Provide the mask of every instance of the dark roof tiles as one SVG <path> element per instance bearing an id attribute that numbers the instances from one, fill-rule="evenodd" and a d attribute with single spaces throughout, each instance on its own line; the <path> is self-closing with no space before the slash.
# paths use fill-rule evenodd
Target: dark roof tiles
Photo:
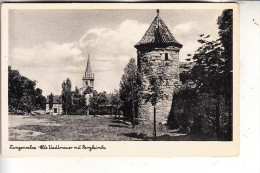
<path id="1" fill-rule="evenodd" d="M 53 104 L 61 104 L 62 103 L 62 99 L 60 95 L 53 95 Z M 49 102 L 49 95 L 47 98 L 47 105 Z"/>
<path id="2" fill-rule="evenodd" d="M 182 46 L 174 37 L 164 22 L 160 17 L 159 14 L 158 14 L 153 21 L 143 37 L 135 46 L 137 49 L 143 46 L 153 44 L 158 46 L 163 45 L 173 45 L 181 48 Z"/>

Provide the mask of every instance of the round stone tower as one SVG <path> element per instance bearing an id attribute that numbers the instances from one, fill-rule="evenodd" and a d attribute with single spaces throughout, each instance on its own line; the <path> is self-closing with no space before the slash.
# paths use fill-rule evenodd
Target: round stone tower
<path id="1" fill-rule="evenodd" d="M 137 62 L 138 68 L 140 75 L 141 87 L 139 95 L 138 104 L 138 117 L 145 122 L 150 124 L 153 119 L 153 111 L 154 109 L 151 103 L 151 101 L 147 101 L 146 94 L 153 92 L 149 80 L 151 73 L 147 73 L 147 69 L 149 68 L 159 76 L 161 75 L 162 79 L 159 87 L 162 92 L 162 95 L 156 105 L 156 116 L 157 122 L 162 124 L 166 123 L 171 107 L 172 99 L 174 91 L 176 90 L 180 83 L 179 76 L 179 52 L 182 47 L 182 44 L 178 43 L 164 22 L 159 15 L 159 10 L 157 10 L 157 15 L 153 21 L 143 37 L 135 46 L 137 50 Z"/>

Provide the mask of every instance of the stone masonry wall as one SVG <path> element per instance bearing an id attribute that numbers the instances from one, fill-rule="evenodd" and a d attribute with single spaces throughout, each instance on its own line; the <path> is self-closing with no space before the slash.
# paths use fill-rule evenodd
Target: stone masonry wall
<path id="1" fill-rule="evenodd" d="M 138 69 L 139 69 L 142 86 L 139 97 L 138 106 L 138 116 L 143 124 L 151 124 L 153 120 L 153 112 L 154 108 L 149 100 L 148 102 L 144 95 L 152 92 L 149 81 L 150 74 L 144 71 L 148 68 L 148 66 L 158 74 L 163 72 L 164 80 L 160 88 L 163 92 L 163 96 L 156 105 L 156 116 L 157 122 L 163 124 L 167 122 L 168 116 L 171 108 L 172 98 L 174 92 L 180 84 L 179 75 L 179 48 L 173 46 L 165 48 L 156 48 L 152 50 L 146 51 L 148 50 L 138 51 Z M 168 60 L 166 59 L 167 55 L 168 53 Z"/>

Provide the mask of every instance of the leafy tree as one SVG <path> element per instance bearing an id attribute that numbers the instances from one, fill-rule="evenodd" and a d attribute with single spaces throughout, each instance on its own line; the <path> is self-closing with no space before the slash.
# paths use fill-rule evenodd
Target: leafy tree
<path id="1" fill-rule="evenodd" d="M 144 61 L 145 61 L 147 65 L 146 66 L 144 70 L 144 72 L 148 78 L 150 91 L 149 92 L 144 94 L 143 97 L 146 98 L 146 102 L 151 102 L 154 108 L 154 137 L 156 141 L 156 106 L 159 101 L 159 100 L 163 98 L 163 92 L 162 87 L 161 87 L 165 80 L 167 75 L 165 72 L 167 71 L 163 69 L 165 66 L 163 62 L 159 63 L 158 64 L 155 69 L 150 63 L 151 63 L 146 57 L 141 60 Z"/>
<path id="2" fill-rule="evenodd" d="M 109 104 L 109 99 L 108 95 L 106 91 L 102 91 L 104 92 L 99 93 L 98 102 L 100 105 L 104 106 Z"/>
<path id="3" fill-rule="evenodd" d="M 228 101 L 229 106 L 230 116 L 231 118 L 232 103 L 231 99 L 232 93 L 232 40 L 233 33 L 232 31 L 233 25 L 232 10 L 224 10 L 222 14 L 218 19 L 217 22 L 219 26 L 219 34 L 220 38 L 216 40 L 210 40 L 210 35 L 205 36 L 204 34 L 199 35 L 200 39 L 198 41 L 201 45 L 197 50 L 193 56 L 192 59 L 195 64 L 190 72 L 186 72 L 180 75 L 182 82 L 187 84 L 192 81 L 195 87 L 196 93 L 208 93 L 208 95 L 212 95 L 216 101 L 215 106 L 215 120 L 214 125 L 216 129 L 216 134 L 219 135 L 220 133 L 220 101 L 221 95 L 224 95 Z M 194 119 L 194 124 L 200 124 L 201 119 L 196 116 Z M 201 129 L 197 127 L 196 130 L 200 131 Z M 230 129 L 232 129 L 230 124 Z M 231 132 L 228 133 L 231 134 Z"/>
<path id="4" fill-rule="evenodd" d="M 94 115 L 95 116 L 97 114 L 100 107 L 99 102 L 99 97 L 98 93 L 94 90 L 93 92 L 93 96 L 91 98 L 90 96 L 89 104 L 90 110 Z"/>
<path id="5" fill-rule="evenodd" d="M 76 87 L 78 86 L 75 87 L 74 96 L 79 96 L 80 94 L 79 89 Z"/>
<path id="6" fill-rule="evenodd" d="M 21 75 L 18 70 L 12 70 L 11 66 L 8 66 L 8 103 L 9 111 L 15 113 L 19 112 L 23 113 L 25 112 L 29 113 L 34 110 L 40 109 L 44 109 L 46 101 L 44 96 L 42 96 L 42 92 L 39 88 L 35 89 L 36 83 L 36 81 L 33 81 Z"/>
<path id="7" fill-rule="evenodd" d="M 115 90 L 114 93 L 113 92 L 110 99 L 112 100 L 110 101 L 112 105 L 112 109 L 115 105 L 116 108 L 115 119 L 118 114 L 118 112 L 122 104 L 120 97 L 119 92 L 118 90 Z"/>
<path id="8" fill-rule="evenodd" d="M 119 94 L 123 104 L 123 110 L 124 122 L 126 118 L 132 120 L 133 127 L 135 127 L 137 114 L 137 104 L 138 96 L 137 98 L 138 92 L 139 77 L 138 72 L 136 62 L 134 58 L 131 58 L 128 63 L 124 69 L 124 73 L 121 78 L 120 85 Z"/>
<path id="9" fill-rule="evenodd" d="M 71 113 L 72 107 L 72 96 L 71 85 L 71 81 L 68 77 L 66 80 L 67 81 L 63 81 L 62 86 L 62 105 L 63 111 L 64 111 L 66 115 L 70 113 Z"/>
<path id="10" fill-rule="evenodd" d="M 51 110 L 53 107 L 53 96 L 52 92 L 49 96 L 49 109 Z"/>
<path id="11" fill-rule="evenodd" d="M 94 115 L 99 114 L 107 114 L 108 112 L 108 110 L 106 110 L 106 106 L 110 105 L 109 104 L 109 99 L 108 95 L 105 91 L 103 92 L 97 93 L 94 89 L 93 94 L 92 98 L 91 96 L 90 99 L 89 104 L 90 110 Z"/>
<path id="12" fill-rule="evenodd" d="M 223 48 L 224 48 L 222 55 L 224 60 L 224 64 L 225 68 L 223 70 L 223 79 L 224 77 L 223 84 L 223 88 L 226 98 L 226 102 L 225 104 L 229 105 L 230 109 L 229 110 L 229 116 L 228 127 L 229 131 L 226 133 L 230 135 L 226 137 L 232 139 L 232 109 L 233 79 L 233 51 L 233 10 L 231 9 L 227 9 L 222 12 L 222 14 L 218 18 L 217 24 L 218 24 L 220 40 Z"/>
<path id="13" fill-rule="evenodd" d="M 220 118 L 219 109 L 219 97 L 220 95 L 223 91 L 223 70 L 225 67 L 225 63 L 221 63 L 225 60 L 222 56 L 221 57 L 223 49 L 219 40 L 214 41 L 208 41 L 209 36 L 204 36 L 204 34 L 201 34 L 199 39 L 198 42 L 201 43 L 201 47 L 198 48 L 197 52 L 196 52 L 193 57 L 193 61 L 197 64 L 195 64 L 191 71 L 191 79 L 194 81 L 197 91 L 201 93 L 213 93 L 214 97 L 217 101 L 216 106 L 216 115 L 215 122 L 216 132 L 218 135 L 219 131 L 219 116 Z M 194 122 L 195 126 L 199 124 L 200 119 L 196 118 L 194 119 L 199 121 L 198 122 Z M 201 130 L 201 127 L 197 127 L 196 130 L 199 131 Z"/>
<path id="14" fill-rule="evenodd" d="M 84 95 L 81 95 L 78 88 L 76 87 L 75 86 L 75 91 L 73 91 L 73 92 L 72 96 L 73 94 L 72 105 L 71 114 L 85 114 L 85 110 L 86 108 Z"/>
<path id="15" fill-rule="evenodd" d="M 36 88 L 35 93 L 36 91 L 35 105 L 36 109 L 40 110 L 38 109 L 45 110 L 46 108 L 46 99 L 42 94 L 42 90 L 38 88 Z"/>
<path id="16" fill-rule="evenodd" d="M 8 68 L 9 71 L 8 76 L 9 77 L 8 82 L 8 93 L 9 101 L 8 99 L 9 105 L 10 112 L 11 111 L 15 111 L 19 110 L 23 112 L 31 112 L 34 108 L 35 92 L 35 88 L 36 82 L 28 79 L 20 74 L 18 70 L 12 70 L 10 65 Z"/>

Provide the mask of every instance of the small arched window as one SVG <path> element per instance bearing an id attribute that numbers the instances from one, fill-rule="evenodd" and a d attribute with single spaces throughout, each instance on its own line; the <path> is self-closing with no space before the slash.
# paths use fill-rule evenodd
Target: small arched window
<path id="1" fill-rule="evenodd" d="M 165 53 L 165 61 L 168 61 L 168 53 Z"/>
<path id="2" fill-rule="evenodd" d="M 166 81 L 165 85 L 168 86 L 169 84 L 169 80 L 167 78 Z"/>
<path id="3" fill-rule="evenodd" d="M 86 85 L 88 85 L 88 81 L 86 81 Z"/>

